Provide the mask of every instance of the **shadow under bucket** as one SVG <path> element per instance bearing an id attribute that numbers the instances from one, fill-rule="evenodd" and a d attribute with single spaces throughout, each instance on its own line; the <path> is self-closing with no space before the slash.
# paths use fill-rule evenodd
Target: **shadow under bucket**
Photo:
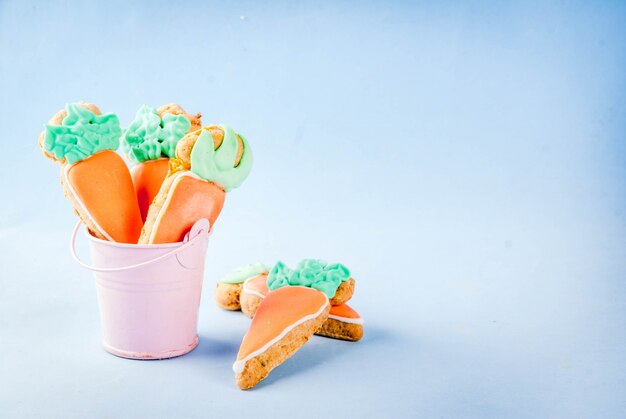
<path id="1" fill-rule="evenodd" d="M 82 266 L 92 271 L 95 277 L 102 330 L 102 343 L 105 350 L 120 357 L 136 359 L 163 359 L 183 355 L 194 349 L 198 345 L 197 323 L 204 271 L 205 258 L 209 234 L 209 223 L 205 218 L 195 223 L 183 242 L 166 244 L 148 245 L 124 244 L 102 240 L 94 237 L 85 229 L 85 234 L 89 242 L 93 266 L 83 263 L 75 252 L 75 240 L 81 224 L 77 224 L 71 237 L 71 252 L 75 260 Z"/>

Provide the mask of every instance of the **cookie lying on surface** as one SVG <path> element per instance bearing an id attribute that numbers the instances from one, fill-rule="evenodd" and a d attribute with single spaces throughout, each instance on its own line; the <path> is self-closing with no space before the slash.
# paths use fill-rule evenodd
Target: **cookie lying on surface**
<path id="1" fill-rule="evenodd" d="M 363 335 L 363 320 L 359 314 L 347 304 L 335 305 L 330 307 L 329 317 L 315 334 L 322 336 L 343 340 L 353 341 L 357 341 L 361 339 Z M 244 282 L 240 297 L 241 311 L 249 317 L 254 317 L 257 309 L 265 297 L 269 293 L 264 276 L 260 276 Z"/>
<path id="2" fill-rule="evenodd" d="M 121 130 L 118 117 L 113 114 L 102 115 L 100 111 L 95 105 L 80 102 L 70 104 L 53 116 L 39 137 L 39 144 L 45 155 L 61 164 L 61 182 L 64 192 L 78 215 L 94 236 L 106 240 L 123 243 L 137 243 L 143 225 L 130 173 L 124 161 L 115 151 L 119 145 Z"/>
<path id="3" fill-rule="evenodd" d="M 169 166 L 169 158 L 174 158 L 177 144 L 190 130 L 197 130 L 193 127 L 200 124 L 200 114 L 194 115 L 187 114 L 178 104 L 169 104 L 156 109 L 144 105 L 137 112 L 135 118 L 123 132 L 121 139 L 121 146 L 122 150 L 129 160 L 135 164 L 131 169 L 131 174 L 135 188 L 142 218 L 145 222 L 149 207 L 159 191 L 162 184 L 167 175 Z"/>
<path id="4" fill-rule="evenodd" d="M 262 264 L 258 263 L 243 266 L 238 268 L 224 277 L 220 279 L 217 283 L 215 294 L 215 300 L 218 306 L 224 309 L 236 311 L 241 309 L 240 301 L 240 297 L 244 283 L 253 280 L 259 280 L 264 283 L 267 278 L 268 268 Z"/>
<path id="5" fill-rule="evenodd" d="M 350 300 L 354 292 L 355 281 L 351 278 L 348 270 L 342 264 L 328 264 L 324 261 L 311 259 L 303 259 L 295 270 L 290 270 L 282 261 L 276 264 L 268 275 L 267 269 L 263 264 L 263 271 L 259 271 L 258 275 L 267 274 L 260 277 L 251 276 L 243 281 L 243 286 L 238 285 L 229 287 L 224 285 L 222 280 L 218 281 L 216 293 L 216 301 L 220 307 L 232 310 L 242 310 L 248 317 L 253 317 L 256 308 L 271 289 L 275 289 L 288 285 L 297 285 L 311 287 L 320 290 L 329 296 L 331 305 L 337 305 L 342 304 Z M 245 270 L 252 264 L 241 268 Z"/>
<path id="6" fill-rule="evenodd" d="M 233 368 L 239 388 L 248 389 L 253 387 L 266 377 L 276 367 L 293 355 L 321 326 L 328 317 L 330 306 L 327 297 L 321 292 L 311 288 L 296 286 L 286 286 L 272 292 L 262 301 L 242 342 Z"/>
<path id="7" fill-rule="evenodd" d="M 331 306 L 329 317 L 322 325 L 316 333 L 318 335 L 342 340 L 357 341 L 361 339 L 363 335 L 363 320 L 358 313 L 346 304 Z"/>
<path id="8" fill-rule="evenodd" d="M 218 282 L 215 296 L 218 306 L 228 310 L 240 310 L 249 317 L 253 317 L 264 298 L 270 293 L 267 266 L 260 264 L 242 266 Z M 363 335 L 363 320 L 357 312 L 346 304 L 331 305 L 329 317 L 316 333 L 322 336 L 351 341 L 359 341 Z M 301 267 L 315 267 L 311 260 L 306 260 L 297 265 Z M 322 261 L 316 261 L 318 265 L 318 270 L 323 273 L 323 267 L 330 266 Z M 279 268 L 270 270 L 275 274 L 279 271 L 285 272 L 285 265 L 281 263 Z M 341 285 L 349 283 L 343 280 L 334 295 L 340 294 Z M 349 276 L 349 273 L 343 275 Z"/>
<path id="9" fill-rule="evenodd" d="M 251 170 L 253 159 L 251 151 L 246 139 L 226 125 L 206 127 L 188 134 L 178 142 L 176 149 L 176 158 L 171 160 L 168 174 L 155 198 L 150 206 L 144 227 L 139 240 L 140 244 L 180 242 L 185 234 L 198 219 L 207 218 L 212 228 L 223 207 L 226 193 L 241 185 Z"/>

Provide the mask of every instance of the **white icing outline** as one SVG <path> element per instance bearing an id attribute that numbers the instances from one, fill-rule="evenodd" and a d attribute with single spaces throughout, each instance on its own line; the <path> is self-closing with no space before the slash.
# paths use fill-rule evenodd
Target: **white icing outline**
<path id="1" fill-rule="evenodd" d="M 265 297 L 264 295 L 257 291 L 247 288 L 246 285 L 248 281 L 257 277 L 266 274 L 261 274 L 253 277 L 249 278 L 244 281 L 243 286 L 242 293 L 246 293 L 247 294 L 256 296 L 261 298 L 262 299 L 266 298 Z"/>
<path id="2" fill-rule="evenodd" d="M 77 162 L 73 164 L 66 164 L 66 165 L 63 171 L 64 180 L 67 187 L 75 200 L 76 200 L 80 207 L 79 213 L 86 215 L 89 219 L 96 227 L 102 235 L 110 241 L 116 242 L 95 220 L 94 218 L 87 209 L 85 205 L 78 195 L 71 183 L 68 175 L 69 171 L 73 166 L 80 162 Z"/>
<path id="3" fill-rule="evenodd" d="M 331 319 L 346 323 L 352 324 L 363 325 L 363 319 L 360 317 L 356 318 L 352 318 L 340 316 L 332 314 L 329 314 L 329 319 Z M 242 293 L 256 296 L 264 300 L 265 296 L 257 291 L 247 288 L 246 285 L 248 281 L 255 278 L 261 275 L 257 275 L 257 276 L 249 278 L 244 281 L 243 286 Z"/>
<path id="4" fill-rule="evenodd" d="M 360 318 L 350 318 L 333 315 L 329 314 L 329 319 L 332 319 L 346 323 L 362 325 L 363 323 L 363 319 L 359 317 Z"/>
<path id="5" fill-rule="evenodd" d="M 190 177 L 198 179 L 207 182 L 207 181 L 201 178 L 190 171 L 186 171 L 184 172 L 178 172 L 180 173 L 174 181 L 169 191 L 165 202 L 156 217 L 149 240 L 149 243 L 152 244 L 158 229 L 160 222 L 163 217 L 164 213 L 172 199 L 173 193 L 171 193 L 180 182 L 183 177 Z"/>
<path id="6" fill-rule="evenodd" d="M 241 373 L 245 367 L 245 363 L 251 359 L 265 352 L 273 345 L 284 337 L 288 333 L 296 327 L 303 323 L 307 321 L 315 318 L 319 316 L 329 305 L 329 301 L 327 300 L 320 310 L 313 314 L 307 315 L 301 318 L 297 321 L 291 325 L 286 327 L 278 336 L 272 339 L 258 350 L 254 351 L 247 356 L 241 360 L 237 360 L 233 365 L 233 371 L 237 374 Z"/>

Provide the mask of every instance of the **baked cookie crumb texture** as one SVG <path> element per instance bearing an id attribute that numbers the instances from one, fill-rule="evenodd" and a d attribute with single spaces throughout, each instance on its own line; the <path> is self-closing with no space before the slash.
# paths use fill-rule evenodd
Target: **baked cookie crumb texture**
<path id="1" fill-rule="evenodd" d="M 289 286 L 269 293 L 260 305 L 242 342 L 233 369 L 236 375 L 237 386 L 242 389 L 248 389 L 253 387 L 266 377 L 276 367 L 292 356 L 301 347 L 306 343 L 328 317 L 330 306 L 328 299 L 323 293 L 310 288 L 295 286 Z"/>
<path id="2" fill-rule="evenodd" d="M 327 337 L 350 341 L 357 341 L 361 339 L 363 335 L 363 321 L 361 317 L 356 311 L 346 304 L 331 306 L 329 317 L 315 334 Z"/>
<path id="3" fill-rule="evenodd" d="M 215 301 L 219 307 L 229 310 L 241 310 L 241 297 L 245 288 L 245 284 L 252 280 L 263 282 L 267 279 L 268 267 L 261 263 L 240 266 L 217 281 L 215 293 Z"/>

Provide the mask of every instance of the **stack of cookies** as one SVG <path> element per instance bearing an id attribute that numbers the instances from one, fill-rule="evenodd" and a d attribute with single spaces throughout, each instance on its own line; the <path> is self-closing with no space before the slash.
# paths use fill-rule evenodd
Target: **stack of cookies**
<path id="1" fill-rule="evenodd" d="M 275 368 L 296 352 L 313 334 L 350 341 L 358 341 L 363 335 L 363 320 L 356 311 L 346 304 L 354 294 L 355 282 L 346 266 L 338 263 L 330 264 L 322 260 L 306 259 L 300 262 L 295 269 L 291 269 L 281 262 L 276 263 L 271 269 L 262 264 L 247 265 L 239 268 L 218 281 L 215 297 L 218 306 L 228 310 L 240 310 L 253 320 L 247 333 L 244 337 L 234 367 L 238 386 L 243 389 L 252 388 Z"/>

